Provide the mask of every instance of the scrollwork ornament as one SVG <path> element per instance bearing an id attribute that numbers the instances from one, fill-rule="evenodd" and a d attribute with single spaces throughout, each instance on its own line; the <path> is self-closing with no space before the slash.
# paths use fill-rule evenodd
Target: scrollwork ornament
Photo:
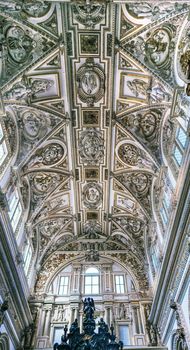
<path id="1" fill-rule="evenodd" d="M 129 164 L 127 165 L 133 166 L 138 165 L 139 159 L 141 157 L 141 153 L 139 149 L 135 146 L 131 144 L 125 143 L 119 147 L 118 152 L 119 157 L 121 158 L 123 162 Z"/>
<path id="2" fill-rule="evenodd" d="M 80 133 L 79 146 L 79 151 L 82 162 L 87 165 L 95 165 L 102 162 L 104 154 L 104 141 L 102 137 L 102 133 L 94 128 L 90 128 Z"/>
<path id="3" fill-rule="evenodd" d="M 141 149 L 130 143 L 124 142 L 122 142 L 122 143 L 118 145 L 118 150 L 117 148 L 118 156 L 121 161 L 129 166 L 135 166 L 140 168 L 145 167 L 151 168 L 154 169 L 155 167 L 151 161 L 147 156 L 146 152 Z"/>
<path id="4" fill-rule="evenodd" d="M 46 133 L 47 131 L 48 125 L 52 124 L 51 123 L 47 116 L 32 110 L 25 110 L 21 115 L 21 120 L 23 131 L 25 138 L 31 140 L 31 141 L 42 138 Z"/>
<path id="5" fill-rule="evenodd" d="M 105 4 L 99 4 L 101 3 L 93 4 L 89 3 L 83 4 L 78 4 L 76 3 L 72 5 L 73 14 L 76 19 L 76 20 L 87 28 L 94 28 L 94 26 L 102 21 L 105 16 Z"/>
<path id="6" fill-rule="evenodd" d="M 101 205 L 102 201 L 102 197 L 103 197 L 102 193 L 102 189 L 100 185 L 99 184 L 95 182 L 91 182 L 91 183 L 86 184 L 83 189 L 83 196 L 82 194 L 84 205 L 88 208 L 97 208 Z"/>
<path id="7" fill-rule="evenodd" d="M 147 210 L 147 212 L 151 213 L 152 212 L 151 205 L 151 201 L 150 197 L 152 181 L 152 175 L 144 172 L 133 172 L 130 174 L 126 174 L 119 176 L 118 177 L 119 181 L 124 184 L 127 189 L 134 195 L 134 197 L 141 201 L 143 208 Z"/>
<path id="8" fill-rule="evenodd" d="M 103 97 L 104 93 L 104 88 L 105 78 L 104 73 L 102 67 L 98 64 L 94 63 L 94 62 L 93 58 L 88 58 L 84 64 L 79 68 L 77 72 L 78 92 L 79 97 L 81 101 L 85 102 L 88 106 L 92 106 Z"/>
<path id="9" fill-rule="evenodd" d="M 0 50 L 1 54 L 0 63 L 1 61 L 0 70 L 1 84 L 8 80 L 11 76 L 17 75 L 19 71 L 25 67 L 26 65 L 35 61 L 46 51 L 51 47 L 52 47 L 53 43 L 44 39 L 42 35 L 34 31 L 19 25 L 19 24 L 12 22 L 6 18 L 0 15 L 1 28 L 0 29 L 0 38 L 1 46 Z M 5 6 L 14 6 L 13 3 L 7 4 L 5 0 Z M 23 6 L 19 4 L 15 5 L 16 10 L 19 6 Z"/>
<path id="10" fill-rule="evenodd" d="M 58 163 L 65 157 L 66 153 L 66 147 L 64 144 L 60 144 L 55 142 L 51 142 L 42 148 L 38 150 L 37 151 L 35 155 L 33 156 L 31 160 L 28 164 L 29 167 L 32 166 L 42 163 L 43 165 L 50 166 L 54 165 Z"/>
<path id="11" fill-rule="evenodd" d="M 53 189 L 59 182 L 61 178 L 62 177 L 58 174 L 46 173 L 38 173 L 34 175 L 33 174 L 32 182 L 32 186 L 35 192 L 41 194 L 45 194 Z"/>
<path id="12" fill-rule="evenodd" d="M 99 234 L 101 234 L 102 230 L 100 225 L 97 221 L 93 220 L 89 220 L 84 226 L 84 229 L 85 237 L 89 239 L 97 239 Z"/>
<path id="13" fill-rule="evenodd" d="M 166 23 L 161 27 L 157 28 L 146 33 L 146 37 L 139 36 L 136 40 L 133 40 L 129 43 L 127 43 L 129 50 L 139 58 L 142 62 L 146 64 L 152 69 L 158 72 L 165 79 L 169 82 L 172 82 L 171 67 L 172 57 L 174 50 L 175 45 L 174 43 L 174 39 L 176 31 L 176 27 L 172 24 Z"/>
<path id="14" fill-rule="evenodd" d="M 190 81 L 190 63 L 189 65 L 190 59 L 190 52 L 189 33 L 189 23 L 188 21 L 185 27 L 182 32 L 181 38 L 180 39 L 179 44 L 176 49 L 177 51 L 177 68 L 179 76 L 185 83 L 189 83 Z"/>
<path id="15" fill-rule="evenodd" d="M 45 15 L 49 10 L 51 5 L 47 3 L 43 0 L 34 0 L 36 1 L 31 0 L 27 0 L 23 5 L 23 10 L 28 16 L 33 17 L 41 17 Z"/>
<path id="16" fill-rule="evenodd" d="M 116 220 L 119 222 L 120 226 L 122 226 L 125 231 L 129 231 L 130 233 L 134 235 L 134 237 L 138 237 L 141 236 L 142 232 L 142 227 L 143 229 L 144 225 L 143 221 L 140 220 L 132 217 L 121 217 Z"/>

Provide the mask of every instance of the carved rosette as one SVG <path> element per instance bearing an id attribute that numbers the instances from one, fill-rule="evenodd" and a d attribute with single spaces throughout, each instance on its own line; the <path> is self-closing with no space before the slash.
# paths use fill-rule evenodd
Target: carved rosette
<path id="1" fill-rule="evenodd" d="M 79 97 L 81 101 L 85 103 L 89 106 L 92 106 L 103 97 L 104 93 L 105 76 L 102 67 L 98 64 L 94 63 L 94 62 L 93 58 L 88 58 L 84 64 L 79 68 L 77 72 L 78 92 Z"/>
<path id="2" fill-rule="evenodd" d="M 97 208 L 101 205 L 102 201 L 103 194 L 102 193 L 102 189 L 99 184 L 95 182 L 91 182 L 91 183 L 86 184 L 83 189 L 83 199 L 84 205 L 88 208 Z"/>
<path id="3" fill-rule="evenodd" d="M 81 132 L 79 142 L 79 149 L 80 157 L 82 161 L 85 165 L 95 165 L 101 163 L 103 159 L 104 153 L 104 141 L 102 137 L 102 133 L 94 128 L 90 128 L 86 130 Z"/>

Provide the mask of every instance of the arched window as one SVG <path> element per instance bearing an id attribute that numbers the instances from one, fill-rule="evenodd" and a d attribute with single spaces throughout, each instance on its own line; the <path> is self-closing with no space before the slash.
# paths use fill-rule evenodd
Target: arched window
<path id="1" fill-rule="evenodd" d="M 97 268 L 93 267 L 89 267 L 85 272 L 84 287 L 84 293 L 88 295 L 97 294 L 101 293 L 100 292 L 99 284 L 99 280 L 100 276 L 99 275 L 99 271 Z"/>

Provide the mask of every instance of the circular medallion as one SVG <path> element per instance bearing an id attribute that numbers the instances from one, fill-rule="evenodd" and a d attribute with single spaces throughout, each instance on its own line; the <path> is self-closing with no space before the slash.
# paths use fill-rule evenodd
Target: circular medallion
<path id="1" fill-rule="evenodd" d="M 138 148 L 131 144 L 125 143 L 121 145 L 118 150 L 118 155 L 123 162 L 126 163 L 131 166 L 136 166 L 138 164 L 139 160 L 140 153 L 138 149 Z"/>
<path id="2" fill-rule="evenodd" d="M 63 147 L 59 144 L 49 144 L 43 149 L 42 156 L 42 163 L 46 165 L 52 165 L 58 162 L 64 157 L 65 153 L 65 151 Z"/>
<path id="3" fill-rule="evenodd" d="M 7 46 L 9 54 L 14 61 L 18 63 L 24 63 L 30 56 L 34 48 L 35 42 L 23 29 L 18 26 L 14 26 L 16 27 L 11 27 L 7 30 L 6 37 Z"/>
<path id="4" fill-rule="evenodd" d="M 165 29 L 159 28 L 152 32 L 148 40 L 146 41 L 145 46 L 145 50 L 147 59 L 154 65 L 158 66 L 162 66 L 167 60 L 168 62 L 169 56 L 170 43 L 171 41 L 170 36 L 167 30 Z"/>
<path id="5" fill-rule="evenodd" d="M 23 120 L 23 131 L 26 137 L 32 140 L 37 138 L 39 137 L 43 137 L 45 134 L 47 130 L 46 123 L 46 119 L 34 112 L 29 110 L 29 111 L 24 112 L 22 116 Z"/>

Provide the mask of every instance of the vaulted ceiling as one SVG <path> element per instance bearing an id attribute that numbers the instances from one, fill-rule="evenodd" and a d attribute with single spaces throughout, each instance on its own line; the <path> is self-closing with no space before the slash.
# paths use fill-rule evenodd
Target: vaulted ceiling
<path id="1" fill-rule="evenodd" d="M 19 185 L 24 204 L 27 235 L 32 239 L 41 288 L 45 282 L 44 272 L 47 268 L 53 271 L 61 262 L 78 257 L 91 261 L 97 261 L 100 257 L 107 256 L 129 267 L 137 278 L 142 289 L 146 289 L 148 284 L 147 246 L 148 238 L 156 235 L 156 212 L 157 198 L 165 173 L 163 150 L 167 141 L 164 135 L 164 126 L 169 115 L 176 83 L 181 84 L 181 77 L 185 75 L 186 65 L 181 68 L 178 55 L 187 45 L 184 38 L 189 7 L 188 3 L 176 2 L 140 2 L 124 1 L 123 4 L 106 1 L 57 2 L 35 0 L 37 1 L 0 1 L 1 41 L 1 87 L 6 115 L 4 121 L 10 142 L 10 149 L 16 161 L 12 170 L 13 180 Z M 179 95 L 178 104 L 180 109 L 181 103 Z"/>

